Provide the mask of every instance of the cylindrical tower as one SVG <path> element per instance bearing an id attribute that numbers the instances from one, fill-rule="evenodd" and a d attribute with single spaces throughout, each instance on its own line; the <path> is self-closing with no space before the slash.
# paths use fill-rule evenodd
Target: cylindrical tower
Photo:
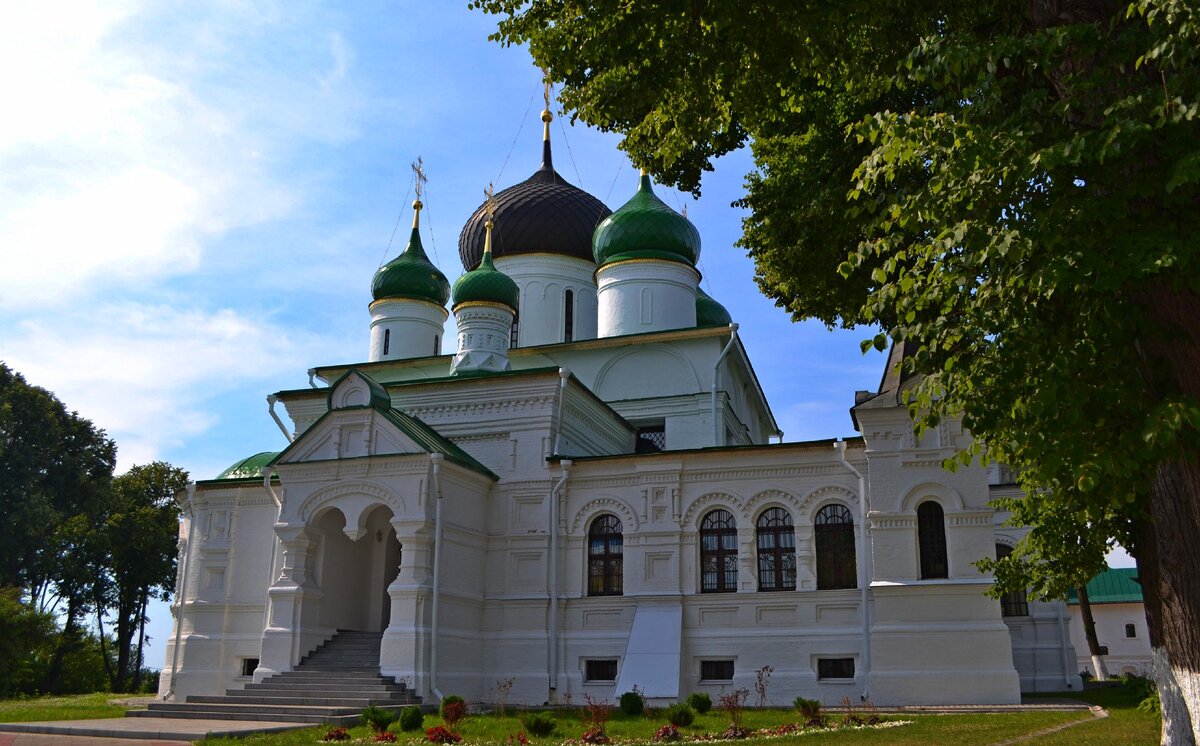
<path id="1" fill-rule="evenodd" d="M 508 371 L 510 367 L 508 356 L 512 326 L 519 305 L 519 291 L 515 282 L 495 267 L 492 259 L 491 234 L 493 223 L 489 220 L 485 225 L 485 247 L 479 266 L 458 279 L 454 285 L 452 306 L 458 329 L 458 349 L 451 364 L 451 375 L 466 375 Z"/>
<path id="2" fill-rule="evenodd" d="M 675 212 L 654 195 L 649 176 L 643 171 L 637 193 L 621 208 L 600 223 L 593 236 L 594 258 L 597 264 L 598 337 L 608 337 L 681 328 L 694 328 L 697 324 L 697 289 L 700 276 L 694 267 L 700 252 L 700 234 L 687 218 Z"/>
<path id="3" fill-rule="evenodd" d="M 419 215 L 423 205 L 419 198 L 413 202 L 414 211 L 413 226 L 408 245 L 402 253 L 377 271 L 372 282 L 371 325 L 369 358 L 370 362 L 441 355 L 443 327 L 448 315 L 445 305 L 450 295 L 449 282 L 443 273 L 430 262 L 423 249 L 419 231 Z"/>

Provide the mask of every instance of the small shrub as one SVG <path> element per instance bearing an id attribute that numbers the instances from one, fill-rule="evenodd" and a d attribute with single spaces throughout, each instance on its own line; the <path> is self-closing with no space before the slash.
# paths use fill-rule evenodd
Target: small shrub
<path id="1" fill-rule="evenodd" d="M 581 739 L 583 743 L 601 745 L 611 743 L 611 739 L 606 735 L 606 730 L 602 727 L 594 726 L 589 728 L 582 734 Z"/>
<path id="2" fill-rule="evenodd" d="M 640 692 L 635 690 L 623 693 L 620 697 L 619 702 L 619 706 L 622 712 L 631 717 L 643 715 L 645 708 L 645 702 Z"/>
<path id="3" fill-rule="evenodd" d="M 822 727 L 825 723 L 825 718 L 821 711 L 821 701 L 814 699 L 808 699 L 801 697 L 796 697 L 793 703 L 795 709 L 796 709 L 807 726 L 815 726 Z"/>
<path id="4" fill-rule="evenodd" d="M 466 717 L 466 704 L 462 697 L 457 695 L 448 695 L 442 699 L 440 706 L 440 714 L 446 725 L 452 730 L 457 730 L 456 725 Z"/>
<path id="5" fill-rule="evenodd" d="M 351 739 L 348 730 L 344 727 L 333 727 L 328 729 L 323 739 L 322 740 L 326 742 L 346 741 Z"/>
<path id="6" fill-rule="evenodd" d="M 677 727 L 673 724 L 667 724 L 660 727 L 653 736 L 653 741 L 659 743 L 680 741 L 681 735 Z"/>
<path id="7" fill-rule="evenodd" d="M 585 706 L 579 715 L 586 726 L 581 738 L 582 741 L 589 744 L 607 744 L 611 742 L 606 733 L 606 726 L 610 713 L 610 709 L 605 700 L 596 701 L 589 694 L 584 693 Z"/>
<path id="8" fill-rule="evenodd" d="M 452 744 L 461 742 L 461 736 L 443 726 L 439 725 L 430 728 L 426 730 L 426 738 L 429 742 L 441 744 Z"/>
<path id="9" fill-rule="evenodd" d="M 771 665 L 766 665 L 755 671 L 756 677 L 755 688 L 757 695 L 757 706 L 760 708 L 765 707 L 767 700 L 767 691 L 769 684 L 770 677 L 774 670 Z"/>
<path id="10" fill-rule="evenodd" d="M 667 708 L 667 718 L 670 724 L 677 727 L 686 727 L 692 724 L 695 719 L 695 714 L 691 707 L 684 703 L 677 703 Z"/>
<path id="11" fill-rule="evenodd" d="M 395 712 L 372 705 L 366 708 L 362 713 L 361 717 L 363 724 L 369 727 L 372 732 L 379 733 L 386 731 L 391 724 L 396 718 Z"/>
<path id="12" fill-rule="evenodd" d="M 712 703 L 710 695 L 704 692 L 694 692 L 687 697 L 687 704 L 697 713 L 704 715 L 712 709 Z"/>
<path id="13" fill-rule="evenodd" d="M 553 734 L 557 726 L 555 719 L 547 713 L 529 712 L 524 714 L 520 717 L 520 721 L 525 730 L 536 737 L 545 737 Z"/>
<path id="14" fill-rule="evenodd" d="M 742 726 L 742 719 L 746 701 L 750 692 L 745 688 L 740 688 L 720 695 L 720 708 L 726 713 L 730 720 L 730 725 L 726 732 L 726 737 L 735 738 L 742 738 L 746 735 L 736 735 L 736 733 L 747 733 Z"/>
<path id="15" fill-rule="evenodd" d="M 518 733 L 514 740 L 514 736 L 510 734 L 507 740 L 508 746 L 528 746 L 529 742 L 526 735 L 523 731 Z"/>
<path id="16" fill-rule="evenodd" d="M 383 731 L 374 734 L 372 738 L 373 742 L 397 742 L 398 740 L 396 734 L 389 731 Z"/>
<path id="17" fill-rule="evenodd" d="M 496 709 L 500 717 L 505 717 L 507 713 L 506 707 L 508 698 L 515 683 L 515 677 L 511 677 L 506 679 L 497 680 L 494 690 L 495 693 L 494 702 Z"/>
<path id="18" fill-rule="evenodd" d="M 423 725 L 424 716 L 418 705 L 410 705 L 401 710 L 399 717 L 399 726 L 403 732 L 413 732 L 421 730 Z"/>

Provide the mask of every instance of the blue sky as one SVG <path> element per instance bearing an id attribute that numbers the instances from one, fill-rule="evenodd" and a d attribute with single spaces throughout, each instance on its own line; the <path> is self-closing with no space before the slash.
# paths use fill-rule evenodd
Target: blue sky
<path id="1" fill-rule="evenodd" d="M 208 479 L 246 454 L 283 448 L 283 438 L 267 414 L 267 393 L 306 386 L 308 367 L 367 359 L 370 283 L 377 267 L 400 252 L 411 217 L 411 161 L 423 157 L 429 178 L 422 221 L 425 247 L 452 282 L 461 272 L 456 237 L 491 181 L 502 189 L 532 174 L 540 161 L 541 78 L 525 51 L 487 41 L 496 20 L 455 3 L 80 2 L 65 8 L 38 2 L 7 4 L 0 40 L 0 98 L 10 103 L 0 134 L 0 358 L 108 432 L 119 444 L 119 470 L 160 458 Z M 701 200 L 659 186 L 659 196 L 677 209 L 685 204 L 703 239 L 703 287 L 731 310 L 787 441 L 854 435 L 847 411 L 856 389 L 876 389 L 884 357 L 858 351 L 866 331 L 830 332 L 817 322 L 795 323 L 756 290 L 751 261 L 736 247 L 742 212 L 731 207 L 753 162 L 743 150 L 722 159 L 704 181 Z M 619 139 L 558 118 L 552 125 L 556 170 L 615 209 L 636 189 L 636 172 L 616 148 Z M 157 608 L 149 665 L 160 665 L 169 622 Z"/>

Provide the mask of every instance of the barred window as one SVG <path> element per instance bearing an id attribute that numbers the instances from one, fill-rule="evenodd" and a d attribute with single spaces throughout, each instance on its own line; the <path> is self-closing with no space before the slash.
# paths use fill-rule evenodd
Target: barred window
<path id="1" fill-rule="evenodd" d="M 756 540 L 758 556 L 758 571 L 759 591 L 780 591 L 795 590 L 796 578 L 795 532 L 790 514 L 782 508 L 771 508 L 761 513 L 756 525 Z"/>
<path id="2" fill-rule="evenodd" d="M 592 522 L 588 532 L 588 596 L 621 595 L 623 576 L 623 543 L 622 524 L 614 515 L 606 514 L 598 517 Z"/>
<path id="3" fill-rule="evenodd" d="M 732 513 L 719 508 L 708 513 L 701 522 L 700 533 L 701 592 L 709 593 L 734 592 L 737 587 L 737 542 L 736 523 Z"/>
<path id="4" fill-rule="evenodd" d="M 616 659 L 587 659 L 585 662 L 585 681 L 592 682 L 610 682 L 616 680 L 618 670 L 617 666 L 618 662 Z"/>
<path id="5" fill-rule="evenodd" d="M 1029 616 L 1026 590 L 1006 592 L 1000 599 L 1002 617 L 1023 616 Z M 995 547 L 997 559 L 1002 559 L 1012 554 L 1013 549 L 1006 545 L 997 543 Z"/>
<path id="6" fill-rule="evenodd" d="M 849 510 L 845 505 L 831 504 L 820 508 L 815 517 L 815 543 L 818 589 L 851 589 L 857 587 L 854 524 Z"/>
<path id="7" fill-rule="evenodd" d="M 700 679 L 703 681 L 731 681 L 734 676 L 734 660 L 702 660 L 700 663 Z"/>
<path id="8" fill-rule="evenodd" d="M 665 425 L 657 424 L 638 428 L 635 449 L 635 453 L 657 453 L 665 450 Z"/>
<path id="9" fill-rule="evenodd" d="M 840 679 L 853 679 L 855 674 L 854 658 L 820 658 L 817 662 L 817 676 L 818 680 Z"/>
<path id="10" fill-rule="evenodd" d="M 944 521 L 944 512 L 940 504 L 935 501 L 930 500 L 919 504 L 917 511 L 918 535 L 921 579 L 948 578 L 947 548 Z"/>

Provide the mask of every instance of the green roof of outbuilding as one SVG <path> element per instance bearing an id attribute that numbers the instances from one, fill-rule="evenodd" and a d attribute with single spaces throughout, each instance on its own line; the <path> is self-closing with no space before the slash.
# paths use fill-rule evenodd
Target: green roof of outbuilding
<path id="1" fill-rule="evenodd" d="M 277 456 L 279 452 L 261 452 L 240 460 L 233 464 L 218 475 L 215 480 L 258 478 L 262 476 L 261 470 Z"/>
<path id="2" fill-rule="evenodd" d="M 423 249 L 418 227 L 414 226 L 407 247 L 399 256 L 386 264 L 377 271 L 372 281 L 372 293 L 374 300 L 407 298 L 427 301 L 444 306 L 450 294 L 450 285 L 444 274 L 430 262 Z"/>
<path id="3" fill-rule="evenodd" d="M 674 211 L 653 193 L 649 176 L 643 173 L 637 192 L 627 203 L 600 223 L 593 235 L 593 257 L 599 265 L 630 259 L 659 259 L 673 261 L 695 266 L 700 254 L 700 236 L 694 225 L 685 217 Z"/>
<path id="4" fill-rule="evenodd" d="M 486 302 L 503 304 L 516 311 L 518 307 L 519 293 L 518 287 L 512 279 L 495 268 L 490 252 L 485 252 L 478 267 L 463 275 L 455 282 L 453 290 L 453 306 L 469 302 Z"/>
<path id="5" fill-rule="evenodd" d="M 1089 581 L 1086 587 L 1090 603 L 1139 603 L 1143 601 L 1142 587 L 1138 581 L 1138 572 L 1136 568 L 1109 568 Z M 1068 604 L 1078 604 L 1078 597 L 1073 589 L 1068 596 Z"/>
<path id="6" fill-rule="evenodd" d="M 704 327 L 727 326 L 732 322 L 732 317 L 724 306 L 703 291 L 698 287 L 696 301 L 697 327 Z"/>

